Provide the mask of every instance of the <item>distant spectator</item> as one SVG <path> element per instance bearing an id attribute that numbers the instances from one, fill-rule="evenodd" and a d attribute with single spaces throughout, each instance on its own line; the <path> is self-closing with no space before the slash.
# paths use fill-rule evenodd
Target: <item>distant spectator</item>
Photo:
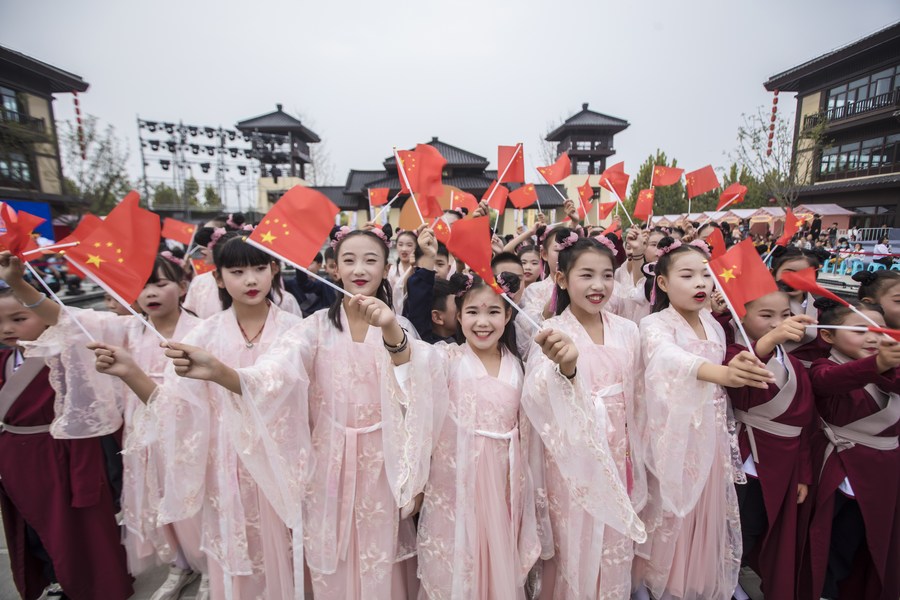
<path id="1" fill-rule="evenodd" d="M 873 261 L 884 264 L 886 268 L 890 268 L 893 263 L 893 259 L 891 256 L 892 250 L 887 236 L 883 235 L 873 249 Z M 886 225 L 882 227 L 886 228 Z"/>

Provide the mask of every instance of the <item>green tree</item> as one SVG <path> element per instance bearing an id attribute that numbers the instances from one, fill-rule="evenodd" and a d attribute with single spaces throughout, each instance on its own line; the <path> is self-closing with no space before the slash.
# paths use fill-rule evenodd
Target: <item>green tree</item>
<path id="1" fill-rule="evenodd" d="M 219 208 L 223 205 L 220 197 L 215 188 L 207 184 L 204 190 L 204 205 L 209 208 Z"/>
<path id="2" fill-rule="evenodd" d="M 132 184 L 127 174 L 126 165 L 129 156 L 127 148 L 118 137 L 113 126 L 109 125 L 103 128 L 96 116 L 87 115 L 83 122 L 81 136 L 75 123 L 66 121 L 59 124 L 60 133 L 59 138 L 60 152 L 65 172 L 69 175 L 62 180 L 63 194 L 83 198 L 88 204 L 87 211 L 97 215 L 105 215 L 131 190 Z M 81 142 L 84 144 L 84 158 L 82 158 Z"/>
<path id="3" fill-rule="evenodd" d="M 200 206 L 201 204 L 199 197 L 200 186 L 197 180 L 191 175 L 184 183 L 184 190 L 182 196 L 182 200 L 186 199 L 190 206 Z"/>
<path id="4" fill-rule="evenodd" d="M 677 159 L 669 160 L 663 151 L 657 149 L 655 155 L 651 154 L 641 166 L 632 181 L 630 192 L 624 203 L 629 213 L 633 213 L 634 208 L 640 191 L 650 187 L 653 166 L 666 166 L 677 167 Z M 683 213 L 687 211 L 687 201 L 683 184 L 680 181 L 670 186 L 663 186 L 654 188 L 654 214 L 658 215 L 667 214 Z"/>
<path id="5" fill-rule="evenodd" d="M 181 206 L 181 200 L 176 190 L 164 183 L 160 183 L 153 187 L 153 206 Z"/>

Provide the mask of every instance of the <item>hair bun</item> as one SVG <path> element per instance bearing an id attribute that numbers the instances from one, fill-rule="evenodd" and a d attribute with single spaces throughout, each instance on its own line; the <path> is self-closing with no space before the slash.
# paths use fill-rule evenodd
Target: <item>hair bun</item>
<path id="1" fill-rule="evenodd" d="M 878 278 L 877 272 L 873 272 L 865 270 L 856 272 L 852 275 L 852 279 L 857 282 L 864 286 L 868 286 L 875 282 Z"/>
<path id="2" fill-rule="evenodd" d="M 677 241 L 676 239 L 670 236 L 665 236 L 659 240 L 656 247 L 660 250 L 666 249 Z"/>
<path id="3" fill-rule="evenodd" d="M 462 291 L 466 289 L 469 284 L 469 280 L 466 274 L 456 272 L 450 276 L 449 281 L 452 292 L 455 295 Z"/>
<path id="4" fill-rule="evenodd" d="M 831 298 L 821 297 L 816 299 L 814 303 L 815 308 L 821 311 L 826 311 L 834 309 L 842 305 Z"/>
<path id="5" fill-rule="evenodd" d="M 519 291 L 521 284 L 521 278 L 517 275 L 511 272 L 504 271 L 498 274 L 496 279 L 499 285 L 510 294 L 515 294 Z"/>

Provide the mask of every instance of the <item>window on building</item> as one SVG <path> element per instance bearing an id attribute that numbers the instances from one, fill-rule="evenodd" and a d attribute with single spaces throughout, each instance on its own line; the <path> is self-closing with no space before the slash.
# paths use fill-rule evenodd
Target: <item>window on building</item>
<path id="1" fill-rule="evenodd" d="M 839 148 L 837 147 L 831 147 L 823 150 L 820 165 L 820 174 L 826 174 L 835 172 L 837 168 L 837 159 Z"/>
<path id="2" fill-rule="evenodd" d="M 891 84 L 895 69 L 892 68 L 884 70 L 872 75 L 869 93 L 870 98 L 888 93 L 891 88 Z"/>
<path id="3" fill-rule="evenodd" d="M 847 98 L 847 93 L 848 85 L 843 85 L 831 89 L 829 92 L 827 107 L 830 110 L 841 108 L 846 104 Z"/>
<path id="4" fill-rule="evenodd" d="M 859 159 L 860 141 L 847 144 L 842 144 L 840 147 L 840 151 L 838 157 L 838 164 L 837 168 L 839 171 L 852 170 L 856 170 Z"/>
<path id="5" fill-rule="evenodd" d="M 0 86 L 0 116 L 4 121 L 18 120 L 19 115 L 22 111 L 18 96 L 15 90 Z"/>
<path id="6" fill-rule="evenodd" d="M 576 150 L 592 150 L 592 143 L 589 141 L 580 141 L 576 142 Z"/>
<path id="7" fill-rule="evenodd" d="M 885 98 L 876 102 L 877 106 L 872 105 L 871 99 L 883 95 L 900 88 L 900 65 L 892 68 L 884 69 L 875 73 L 858 78 L 849 83 L 829 89 L 826 110 L 831 111 L 834 117 L 848 116 L 856 112 L 884 105 Z M 858 105 L 854 110 L 854 105 Z"/>
<path id="8" fill-rule="evenodd" d="M 0 155 L 0 179 L 4 179 L 15 182 L 24 183 L 30 183 L 32 180 L 31 169 L 27 158 L 25 154 L 16 152 L 11 152 L 6 154 Z"/>
<path id="9" fill-rule="evenodd" d="M 884 154 L 884 138 L 879 138 L 864 140 L 861 145 L 859 165 L 859 169 L 877 168 L 886 162 Z"/>

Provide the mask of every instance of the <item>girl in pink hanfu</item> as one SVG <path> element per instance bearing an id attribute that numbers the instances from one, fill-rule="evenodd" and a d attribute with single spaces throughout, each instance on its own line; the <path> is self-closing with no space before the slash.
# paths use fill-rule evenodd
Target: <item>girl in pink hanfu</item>
<path id="1" fill-rule="evenodd" d="M 640 321 L 644 367 L 647 461 L 650 497 L 645 512 L 652 528 L 647 543 L 637 549 L 635 583 L 643 582 L 656 598 L 687 600 L 729 600 L 737 582 L 741 558 L 741 537 L 738 504 L 734 484 L 741 462 L 734 443 L 734 425 L 727 415 L 725 387 L 753 386 L 764 390 L 775 378 L 755 356 L 745 351 L 736 355 L 726 366 L 722 366 L 726 348 L 724 331 L 705 307 L 712 290 L 712 278 L 707 268 L 708 248 L 703 241 L 686 244 L 666 236 L 659 242 L 656 269 L 654 313 Z"/>
<path id="2" fill-rule="evenodd" d="M 223 305 L 220 298 L 218 281 L 212 271 L 195 276 L 189 286 L 184 302 L 184 307 L 192 312 L 201 319 L 205 319 L 223 310 Z M 195 237 L 195 242 L 206 260 L 214 254 L 214 248 L 225 234 L 234 235 L 223 228 L 204 227 L 198 231 Z M 276 266 L 276 276 L 273 284 L 272 299 L 280 309 L 295 315 L 302 317 L 302 312 L 297 301 L 291 293 L 286 293 L 283 288 L 280 275 Z M 247 224 L 244 235 L 249 235 L 253 228 Z"/>
<path id="3" fill-rule="evenodd" d="M 39 339 L 29 345 L 29 355 L 45 357 L 51 369 L 51 380 L 58 391 L 51 433 L 58 439 L 81 439 L 111 434 L 123 427 L 123 465 L 122 518 L 125 529 L 123 540 L 131 574 L 137 575 L 161 562 L 170 564 L 169 576 L 155 597 L 174 598 L 205 569 L 205 560 L 201 552 L 199 519 L 195 518 L 159 527 L 157 519 L 164 477 L 154 431 L 145 431 L 146 406 L 116 379 L 95 374 L 93 352 L 86 348 L 89 341 L 73 317 L 97 339 L 126 349 L 157 384 L 161 384 L 166 359 L 158 337 L 133 316 L 119 316 L 115 313 L 76 309 L 61 311 L 59 304 L 47 302 L 35 310 L 50 326 Z M 180 341 L 201 321 L 181 308 L 180 301 L 185 291 L 184 272 L 175 258 L 161 255 L 155 261 L 153 273 L 137 300 L 137 305 L 157 330 L 168 339 Z M 201 585 L 201 598 L 205 587 L 205 578 Z"/>
<path id="4" fill-rule="evenodd" d="M 434 451 L 418 532 L 418 560 L 422 599 L 525 599 L 525 579 L 542 550 L 537 532 L 535 502 L 528 460 L 528 428 L 520 403 L 524 377 L 516 349 L 511 307 L 482 280 L 458 273 L 452 277 L 461 330 L 466 342 L 460 345 L 414 346 L 413 353 L 431 352 L 436 355 L 431 361 L 435 379 L 440 378 L 440 385 L 449 388 L 450 406 Z M 428 229 L 419 238 L 432 239 Z M 514 278 L 500 282 L 509 288 Z"/>
<path id="5" fill-rule="evenodd" d="M 544 453 L 544 477 L 539 496 L 547 501 L 540 507 L 548 514 L 553 537 L 544 555 L 541 598 L 566 599 L 594 598 L 628 599 L 631 592 L 631 572 L 634 543 L 646 540 L 644 527 L 636 514 L 647 500 L 640 433 L 636 420 L 636 395 L 632 377 L 639 362 L 640 343 L 636 325 L 603 309 L 613 292 L 615 247 L 606 237 L 580 238 L 574 231 L 555 245 L 558 255 L 556 316 L 547 320 L 535 340 L 544 353 L 531 352 L 523 404 L 536 431 L 540 432 Z"/>
<path id="6" fill-rule="evenodd" d="M 406 282 L 415 270 L 416 260 L 415 252 L 417 247 L 417 232 L 412 230 L 402 230 L 397 233 L 395 243 L 398 256 L 396 263 L 391 266 L 387 277 L 391 291 L 394 311 L 398 314 L 402 313 L 405 300 L 407 296 L 406 287 Z"/>
<path id="7" fill-rule="evenodd" d="M 215 249 L 216 277 L 226 309 L 197 325 L 180 343 L 170 342 L 166 355 L 176 360 L 165 372 L 163 385 L 159 386 L 139 368 L 124 350 L 107 344 L 95 344 L 98 370 L 120 377 L 149 406 L 147 429 L 156 431 L 163 456 L 165 479 L 159 513 L 160 523 L 177 522 L 199 514 L 202 532 L 201 547 L 207 557 L 211 599 L 222 600 L 290 599 L 303 595 L 302 528 L 302 496 L 312 466 L 307 403 L 308 379 L 295 364 L 291 377 L 276 382 L 259 376 L 256 364 L 271 354 L 278 354 L 302 319 L 276 308 L 270 296 L 277 265 L 264 253 L 245 243 L 239 234 L 228 234 L 220 239 Z M 226 357 L 224 363 L 213 357 Z"/>

